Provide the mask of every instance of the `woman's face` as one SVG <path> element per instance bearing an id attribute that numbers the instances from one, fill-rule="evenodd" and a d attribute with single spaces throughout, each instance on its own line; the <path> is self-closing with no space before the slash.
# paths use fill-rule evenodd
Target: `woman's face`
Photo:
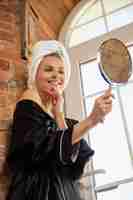
<path id="1" fill-rule="evenodd" d="M 37 88 L 42 94 L 45 88 L 46 90 L 46 87 L 51 88 L 55 88 L 53 89 L 60 93 L 64 92 L 63 91 L 64 85 L 64 76 L 65 78 L 64 69 L 64 64 L 62 60 L 59 57 L 50 55 L 45 57 L 44 57 L 39 66 L 37 71 L 36 78 L 36 82 Z"/>

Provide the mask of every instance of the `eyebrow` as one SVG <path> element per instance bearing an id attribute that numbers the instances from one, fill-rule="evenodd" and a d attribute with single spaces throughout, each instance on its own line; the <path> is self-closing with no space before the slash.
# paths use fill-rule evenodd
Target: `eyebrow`
<path id="1" fill-rule="evenodd" d="M 63 69 L 64 69 L 64 66 L 55 66 L 47 64 L 44 64 L 44 66 L 49 67 L 54 67 L 52 68 L 57 67 Z"/>

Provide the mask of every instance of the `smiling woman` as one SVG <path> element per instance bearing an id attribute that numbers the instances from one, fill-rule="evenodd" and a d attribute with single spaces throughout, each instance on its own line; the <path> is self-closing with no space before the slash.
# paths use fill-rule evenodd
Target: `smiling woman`
<path id="1" fill-rule="evenodd" d="M 46 83 L 49 89 L 48 93 L 51 94 L 51 92 L 55 92 L 54 91 L 59 93 L 62 94 L 64 86 L 64 77 L 65 79 L 64 72 L 64 65 L 60 57 L 55 54 L 53 55 L 50 54 L 49 56 L 45 57 L 40 64 L 40 65 L 37 71 L 36 78 L 36 84 L 38 91 L 42 92 L 41 93 L 45 92 L 44 90 Z M 56 98 L 52 100 L 54 100 L 57 98 L 55 97 Z"/>
<path id="2" fill-rule="evenodd" d="M 74 200 L 72 199 L 80 200 L 78 180 L 82 175 L 85 165 L 90 159 L 94 152 L 87 144 L 83 137 L 87 130 L 92 128 L 97 124 L 111 111 L 112 103 L 112 96 L 110 88 L 103 95 L 96 100 L 94 107 L 90 116 L 78 123 L 77 120 L 65 118 L 62 114 L 63 102 L 63 98 L 62 94 L 67 85 L 70 75 L 70 61 L 66 50 L 60 42 L 53 40 L 48 41 L 39 41 L 33 48 L 32 61 L 29 67 L 28 88 L 24 93 L 17 103 L 14 115 L 12 129 L 11 141 L 7 158 L 7 162 L 11 173 L 11 182 L 8 194 L 6 200 L 52 200 L 67 200 L 65 199 Z"/>

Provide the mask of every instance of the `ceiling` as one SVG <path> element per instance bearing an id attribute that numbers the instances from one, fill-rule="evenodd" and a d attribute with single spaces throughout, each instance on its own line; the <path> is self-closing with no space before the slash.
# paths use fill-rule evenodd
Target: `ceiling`
<path id="1" fill-rule="evenodd" d="M 27 0 L 28 6 L 31 14 L 33 15 L 34 21 L 36 25 L 36 32 L 38 28 L 38 32 L 39 38 L 43 37 L 44 38 L 56 39 L 63 24 L 65 19 L 73 8 L 77 5 L 80 0 L 38 0 Z M 32 30 L 31 32 L 33 32 Z"/>

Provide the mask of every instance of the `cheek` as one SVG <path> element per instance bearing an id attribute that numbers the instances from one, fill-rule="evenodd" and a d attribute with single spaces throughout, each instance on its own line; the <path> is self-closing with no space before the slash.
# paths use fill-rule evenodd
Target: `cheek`
<path id="1" fill-rule="evenodd" d="M 59 85 L 58 89 L 59 87 L 59 92 L 62 93 L 63 93 L 64 89 L 64 84 L 63 84 Z"/>
<path id="2" fill-rule="evenodd" d="M 64 79 L 60 81 L 60 87 L 63 91 L 65 83 Z"/>
<path id="3" fill-rule="evenodd" d="M 47 81 L 47 79 L 44 73 L 45 72 L 38 71 L 37 75 L 36 76 L 36 83 L 39 88 L 42 88 L 43 86 Z"/>
<path id="4" fill-rule="evenodd" d="M 44 73 L 44 71 L 40 69 L 40 71 L 39 69 L 36 75 L 36 80 L 39 81 L 46 81 L 47 79 L 47 73 Z"/>

